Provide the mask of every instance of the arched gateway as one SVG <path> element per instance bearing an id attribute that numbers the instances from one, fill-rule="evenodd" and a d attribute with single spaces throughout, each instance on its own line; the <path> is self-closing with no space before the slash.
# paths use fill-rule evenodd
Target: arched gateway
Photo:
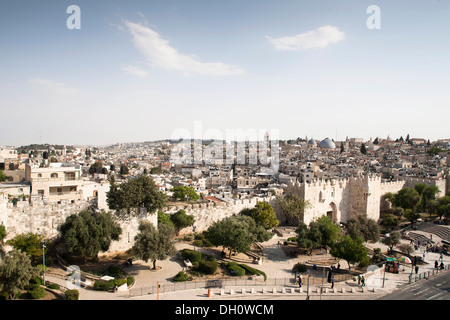
<path id="1" fill-rule="evenodd" d="M 332 201 L 329 205 L 329 207 L 326 213 L 329 218 L 335 223 L 341 222 L 340 221 L 340 217 L 338 217 L 338 210 L 336 204 L 333 202 Z"/>

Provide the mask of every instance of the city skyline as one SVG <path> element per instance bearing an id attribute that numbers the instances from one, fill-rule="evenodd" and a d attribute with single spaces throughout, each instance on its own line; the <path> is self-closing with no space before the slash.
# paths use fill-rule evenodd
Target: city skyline
<path id="1" fill-rule="evenodd" d="M 78 145 L 102 145 L 170 139 L 175 131 L 182 129 L 194 133 L 195 122 L 202 121 L 203 131 L 216 130 L 226 137 L 226 130 L 278 130 L 280 140 L 309 137 L 320 140 L 328 137 L 338 141 L 351 137 L 369 139 L 406 136 L 435 140 L 448 138 L 448 113 L 450 78 L 449 43 L 445 40 L 450 28 L 446 14 L 450 4 L 434 1 L 412 4 L 407 1 L 342 1 L 338 3 L 331 1 L 249 1 L 241 2 L 131 1 L 70 1 L 16 1 L 0 3 L 0 39 L 2 43 L 0 54 L 0 102 L 3 112 L 0 121 L 0 145 L 20 146 L 35 143 Z M 80 29 L 68 28 L 72 13 L 66 10 L 72 5 L 80 7 Z M 378 6 L 380 29 L 372 29 L 367 25 L 373 14 L 367 10 L 372 5 Z"/>

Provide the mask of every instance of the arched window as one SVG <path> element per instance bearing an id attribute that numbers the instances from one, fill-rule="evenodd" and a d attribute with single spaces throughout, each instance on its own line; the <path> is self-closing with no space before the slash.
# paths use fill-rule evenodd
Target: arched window
<path id="1" fill-rule="evenodd" d="M 51 178 L 58 178 L 58 174 L 56 173 L 52 173 L 51 176 Z"/>
<path id="2" fill-rule="evenodd" d="M 42 176 L 42 174 L 40 173 L 36 176 L 39 178 L 43 177 Z"/>

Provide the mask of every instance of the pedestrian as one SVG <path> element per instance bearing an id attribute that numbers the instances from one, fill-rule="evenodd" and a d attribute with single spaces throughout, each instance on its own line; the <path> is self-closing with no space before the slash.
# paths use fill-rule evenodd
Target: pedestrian
<path id="1" fill-rule="evenodd" d="M 363 275 L 361 278 L 361 287 L 365 287 L 365 278 Z"/>
<path id="2" fill-rule="evenodd" d="M 299 281 L 298 279 L 299 284 L 299 288 L 303 287 L 302 286 L 302 279 L 300 274 L 299 277 Z"/>
<path id="3" fill-rule="evenodd" d="M 415 273 L 418 274 L 419 267 L 417 265 L 415 268 Z"/>
<path id="4" fill-rule="evenodd" d="M 334 276 L 332 276 L 331 281 L 331 287 L 333 290 L 334 286 L 335 280 Z"/>
<path id="5" fill-rule="evenodd" d="M 358 278 L 357 276 L 358 280 L 358 287 L 361 283 L 361 277 L 358 273 Z"/>
<path id="6" fill-rule="evenodd" d="M 435 264 L 433 265 L 435 265 L 435 269 L 438 269 L 438 262 L 439 261 L 435 260 Z"/>
<path id="7" fill-rule="evenodd" d="M 339 274 L 340 270 L 340 263 L 338 263 L 337 267 L 337 271 Z"/>

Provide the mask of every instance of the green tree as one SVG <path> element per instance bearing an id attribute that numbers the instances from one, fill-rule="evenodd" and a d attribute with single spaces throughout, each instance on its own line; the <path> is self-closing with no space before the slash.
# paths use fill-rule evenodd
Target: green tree
<path id="1" fill-rule="evenodd" d="M 383 243 L 387 245 L 392 249 L 392 248 L 400 243 L 401 235 L 398 231 L 393 231 L 383 239 Z"/>
<path id="2" fill-rule="evenodd" d="M 404 211 L 404 216 L 409 222 L 413 223 L 417 222 L 415 221 L 421 217 L 421 215 L 420 214 L 410 209 L 408 209 Z"/>
<path id="3" fill-rule="evenodd" d="M 101 173 L 101 171 L 103 167 L 103 165 L 101 161 L 96 161 L 95 163 L 90 166 L 89 171 L 90 174 Z"/>
<path id="4" fill-rule="evenodd" d="M 242 252 L 250 250 L 250 245 L 255 242 L 263 242 L 268 240 L 272 237 L 271 233 L 266 231 L 262 226 L 257 224 L 251 217 L 239 215 L 240 216 L 235 216 L 215 222 L 209 227 L 206 233 L 207 238 L 214 246 L 222 246 L 230 250 L 230 257 L 232 252 Z"/>
<path id="5" fill-rule="evenodd" d="M 179 231 L 184 228 L 191 226 L 194 224 L 195 220 L 193 215 L 187 215 L 185 211 L 186 210 L 181 209 L 176 212 L 170 216 L 170 219 L 175 227 L 177 234 L 179 234 Z"/>
<path id="6" fill-rule="evenodd" d="M 129 169 L 127 165 L 125 164 L 121 164 L 120 168 L 120 172 L 118 172 L 122 175 L 126 175 L 129 174 Z"/>
<path id="7" fill-rule="evenodd" d="M 298 185 L 289 185 L 286 189 L 284 196 L 277 196 L 275 202 L 276 208 L 280 215 L 286 219 L 288 223 L 293 224 L 303 220 L 304 210 L 310 206 L 309 202 L 304 200 L 304 199 L 301 195 L 301 191 Z"/>
<path id="8" fill-rule="evenodd" d="M 403 208 L 404 209 L 410 209 L 414 211 L 415 211 L 421 200 L 421 197 L 419 193 L 415 189 L 408 187 L 404 187 L 394 195 L 394 203 L 395 205 Z"/>
<path id="9" fill-rule="evenodd" d="M 367 150 L 365 144 L 363 144 L 365 143 L 361 144 L 360 152 L 364 155 L 368 154 L 367 153 Z"/>
<path id="10" fill-rule="evenodd" d="M 150 173 L 153 174 L 161 174 L 162 172 L 162 171 L 161 167 L 153 167 L 152 169 L 151 167 Z"/>
<path id="11" fill-rule="evenodd" d="M 79 213 L 68 216 L 63 224 L 59 226 L 59 230 L 67 248 L 70 253 L 78 255 L 85 259 L 95 259 L 100 251 L 104 252 L 108 250 L 112 241 L 114 240 L 118 240 L 122 230 L 118 223 L 114 221 L 112 215 L 103 211 L 98 213 L 92 213 L 88 210 L 84 210 Z"/>
<path id="12" fill-rule="evenodd" d="M 362 238 L 365 241 L 369 241 L 376 242 L 379 240 L 380 232 L 379 227 L 376 221 L 372 219 L 370 219 L 365 216 L 359 216 L 356 218 L 352 218 L 348 220 L 346 226 L 348 236 L 349 234 L 354 240 L 358 237 Z"/>
<path id="13" fill-rule="evenodd" d="M 430 217 L 435 214 L 437 213 L 439 206 L 439 201 L 435 200 L 429 200 L 426 207 L 427 210 L 430 215 Z"/>
<path id="14" fill-rule="evenodd" d="M 423 209 L 427 208 L 429 202 L 436 199 L 436 196 L 439 192 L 440 191 L 438 187 L 434 185 L 429 185 L 420 193 L 422 198 L 421 201 L 421 205 Z"/>
<path id="15" fill-rule="evenodd" d="M 163 224 L 167 224 L 172 227 L 175 228 L 175 227 L 171 219 L 171 215 L 168 214 L 160 210 L 158 212 L 158 225 Z"/>
<path id="16" fill-rule="evenodd" d="M 152 213 L 159 209 L 163 209 L 168 200 L 165 194 L 159 191 L 154 181 L 150 176 L 145 175 L 141 175 L 136 178 L 130 179 L 119 185 L 116 184 L 114 180 L 110 180 L 111 185 L 108 193 L 107 191 L 107 202 L 110 209 L 116 210 L 125 209 L 129 212 L 133 208 L 144 207 L 150 213 Z"/>
<path id="17" fill-rule="evenodd" d="M 332 222 L 332 220 L 327 216 L 323 216 L 318 219 L 311 222 L 308 227 L 302 222 L 299 223 L 299 226 L 296 231 L 298 236 L 297 235 L 297 240 L 299 247 L 306 248 L 317 248 L 327 246 L 331 247 L 334 243 L 339 237 L 340 232 L 340 228 Z"/>
<path id="18" fill-rule="evenodd" d="M 439 153 L 446 151 L 438 147 L 433 147 L 431 148 L 427 151 L 428 154 L 432 156 L 439 155 Z"/>
<path id="19" fill-rule="evenodd" d="M 25 253 L 17 250 L 12 250 L 6 254 L 4 258 L 0 263 L 0 291 L 5 292 L 9 295 L 10 299 L 14 299 L 16 294 L 17 294 L 28 285 L 30 280 L 34 277 L 38 275 L 37 269 L 32 266 L 29 256 Z"/>
<path id="20" fill-rule="evenodd" d="M 199 198 L 199 196 L 192 187 L 186 186 L 177 186 L 170 189 L 173 193 L 173 198 L 178 200 L 185 201 L 197 201 Z"/>
<path id="21" fill-rule="evenodd" d="M 176 251 L 172 241 L 174 234 L 174 229 L 165 223 L 158 226 L 158 231 L 152 223 L 142 220 L 140 223 L 138 228 L 139 232 L 135 238 L 135 243 L 132 248 L 136 257 L 146 262 L 151 260 L 153 264 L 153 269 L 156 269 L 156 260 L 164 260 L 175 255 Z"/>
<path id="22" fill-rule="evenodd" d="M 440 218 L 445 217 L 449 218 L 450 216 L 450 196 L 445 196 L 437 199 L 437 200 L 439 204 L 436 212 Z"/>
<path id="23" fill-rule="evenodd" d="M 1 169 L 0 171 L 0 182 L 3 182 L 7 180 L 7 177 Z"/>
<path id="24" fill-rule="evenodd" d="M 5 226 L 4 226 L 2 222 L 0 225 L 0 247 L 4 245 L 4 239 L 6 238 L 7 234 Z"/>
<path id="25" fill-rule="evenodd" d="M 350 269 L 352 264 L 359 263 L 368 263 L 369 259 L 367 250 L 365 246 L 362 238 L 358 237 L 356 239 L 352 239 L 348 234 L 338 240 L 333 246 L 331 250 L 331 255 L 337 258 L 344 259 L 348 264 Z"/>
<path id="26" fill-rule="evenodd" d="M 254 208 L 246 208 L 242 210 L 239 214 L 249 216 L 254 219 L 257 223 L 261 225 L 267 230 L 278 226 L 279 222 L 274 211 L 272 206 L 268 202 L 262 201 L 264 202 L 257 202 Z"/>
<path id="27" fill-rule="evenodd" d="M 33 262 L 39 261 L 43 255 L 41 242 L 45 239 L 43 235 L 33 233 L 29 232 L 31 233 L 17 235 L 13 238 L 7 241 L 7 244 L 11 246 L 15 249 L 19 251 L 23 252 L 29 255 Z M 47 250 L 45 248 L 45 253 Z"/>

